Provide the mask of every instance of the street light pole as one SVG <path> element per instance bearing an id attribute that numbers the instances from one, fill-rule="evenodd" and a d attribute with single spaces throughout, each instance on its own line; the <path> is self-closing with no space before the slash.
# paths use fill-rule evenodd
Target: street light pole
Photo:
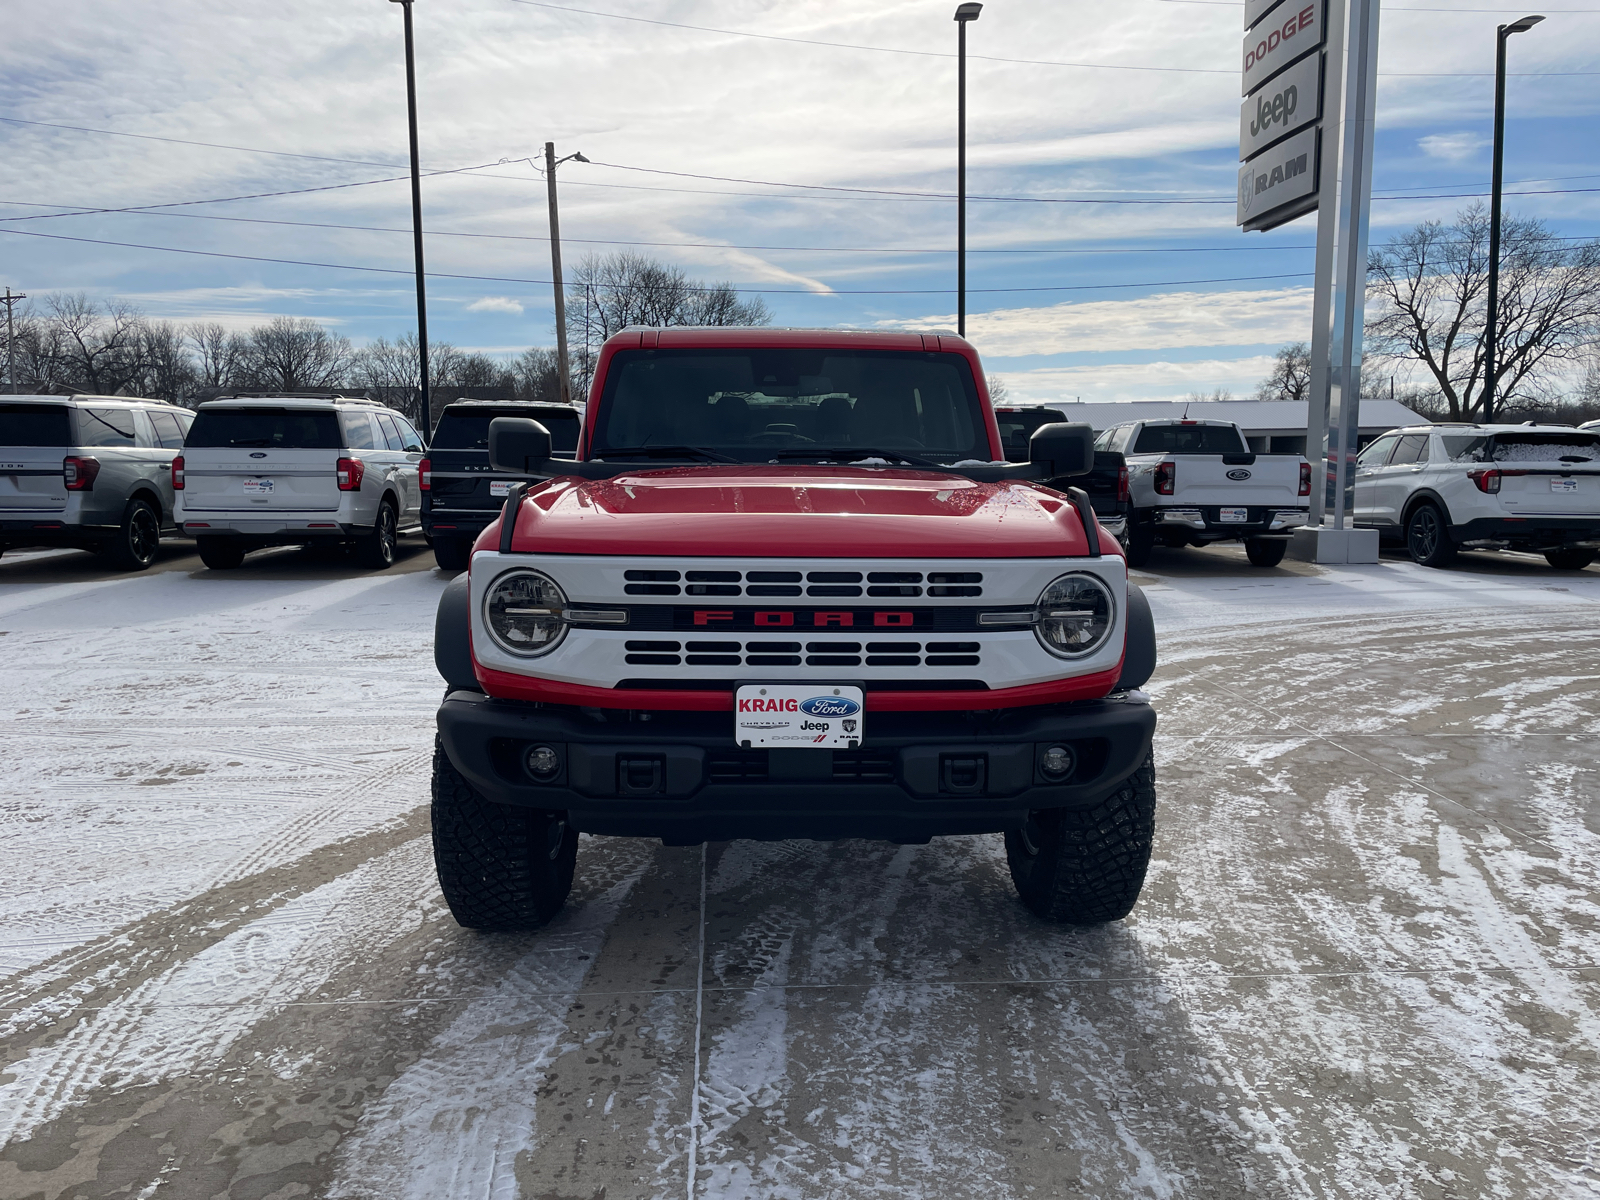
<path id="1" fill-rule="evenodd" d="M 1507 40 L 1512 34 L 1526 32 L 1545 19 L 1542 15 L 1531 15 L 1498 27 L 1496 68 L 1488 290 L 1484 358 L 1483 423 L 1491 423 L 1497 390 L 1498 306 L 1502 194 Z"/>
<path id="2" fill-rule="evenodd" d="M 6 305 L 8 382 L 12 395 L 18 394 L 15 361 L 14 305 L 27 297 L 22 293 L 13 293 L 7 285 L 4 296 L 0 301 Z"/>
<path id="3" fill-rule="evenodd" d="M 559 386 L 559 398 L 562 403 L 571 404 L 572 398 L 560 242 L 557 191 L 556 168 L 567 161 L 590 162 L 579 152 L 558 160 L 555 156 L 554 142 L 546 142 L 545 150 L 549 219 L 557 342 Z"/>
<path id="4" fill-rule="evenodd" d="M 416 282 L 420 380 L 421 419 L 424 435 L 430 438 L 432 432 L 423 238 L 422 223 L 412 13 L 412 0 L 390 0 L 403 6 L 408 111 L 415 272 Z"/>
<path id="5" fill-rule="evenodd" d="M 982 8 L 982 3 L 968 2 L 957 5 L 954 19 L 958 25 L 958 308 L 957 320 L 959 335 L 965 337 L 966 293 L 966 32 L 967 24 L 978 19 Z"/>

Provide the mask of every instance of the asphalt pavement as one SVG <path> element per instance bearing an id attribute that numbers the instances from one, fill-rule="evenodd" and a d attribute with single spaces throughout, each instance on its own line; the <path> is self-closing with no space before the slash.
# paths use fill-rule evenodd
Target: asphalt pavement
<path id="1" fill-rule="evenodd" d="M 998 836 L 937 839 L 930 844 L 737 842 L 690 848 L 585 836 L 571 901 L 544 931 L 490 936 L 455 927 L 432 879 L 426 801 L 438 681 L 430 657 L 433 603 L 447 580 L 417 544 L 387 573 L 292 550 L 253 555 L 238 572 L 208 572 L 177 542 L 149 573 L 118 575 L 77 551 L 0 558 L 0 649 L 9 686 L 0 712 L 10 784 L 0 810 L 0 1200 L 40 1197 L 624 1200 L 630 1198 L 1302 1197 L 1559 1198 L 1600 1195 L 1600 771 L 1600 568 L 1561 573 L 1526 555 L 1472 553 L 1440 572 L 1389 555 L 1377 567 L 1252 569 L 1236 549 L 1158 552 L 1143 572 L 1160 637 L 1157 844 L 1145 896 L 1127 921 L 1089 931 L 1043 924 L 1015 900 Z"/>

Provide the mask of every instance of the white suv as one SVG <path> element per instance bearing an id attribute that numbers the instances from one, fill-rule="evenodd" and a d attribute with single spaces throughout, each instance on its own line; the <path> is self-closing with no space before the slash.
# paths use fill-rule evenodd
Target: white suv
<path id="1" fill-rule="evenodd" d="M 1543 554 L 1552 567 L 1569 570 L 1586 568 L 1600 553 L 1600 431 L 1562 426 L 1449 424 L 1395 429 L 1372 442 L 1358 455 L 1353 516 L 1357 525 L 1377 529 L 1384 538 L 1404 542 L 1415 562 L 1432 567 L 1446 566 L 1460 549 L 1509 549 Z"/>
<path id="2" fill-rule="evenodd" d="M 214 569 L 236 568 L 251 548 L 325 542 L 352 544 L 362 565 L 381 569 L 393 563 L 398 535 L 420 530 L 419 465 L 426 447 L 404 416 L 374 401 L 338 396 L 251 395 L 223 398 L 201 405 L 173 469 L 178 519 L 184 534 L 196 538 L 203 563 Z"/>

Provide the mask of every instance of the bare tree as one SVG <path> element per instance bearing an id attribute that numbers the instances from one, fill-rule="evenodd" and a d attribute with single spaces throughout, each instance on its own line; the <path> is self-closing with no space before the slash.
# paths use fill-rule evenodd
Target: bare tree
<path id="1" fill-rule="evenodd" d="M 144 322 L 137 308 L 117 300 L 102 306 L 81 293 L 51 295 L 46 301 L 46 323 L 52 327 L 47 342 L 54 357 L 58 381 L 94 394 L 115 395 L 139 377 L 144 368 L 143 353 Z"/>
<path id="2" fill-rule="evenodd" d="M 1452 227 L 1430 221 L 1394 238 L 1369 256 L 1369 301 L 1375 305 L 1365 324 L 1372 351 L 1396 363 L 1415 362 L 1424 368 L 1441 395 L 1447 418 L 1459 421 L 1481 415 L 1486 387 L 1485 368 L 1489 217 L 1480 204 L 1460 213 Z M 1499 327 L 1496 339 L 1496 398 L 1508 410 L 1536 401 L 1554 377 L 1580 362 L 1600 320 L 1600 241 L 1567 246 L 1538 219 L 1511 217 L 1502 226 Z"/>
<path id="3" fill-rule="evenodd" d="M 1190 403 L 1203 403 L 1221 401 L 1229 401 L 1234 399 L 1233 393 L 1219 386 L 1209 394 L 1197 391 L 1190 393 L 1185 400 Z"/>
<path id="4" fill-rule="evenodd" d="M 197 388 L 213 394 L 235 386 L 245 354 L 246 340 L 236 333 L 231 333 L 219 322 L 197 322 L 190 325 L 185 332 L 194 352 Z"/>
<path id="5" fill-rule="evenodd" d="M 1002 378 L 996 375 L 988 375 L 987 380 L 987 387 L 992 404 L 997 406 L 1005 403 L 1009 393 L 1009 388 Z"/>
<path id="6" fill-rule="evenodd" d="M 1261 401 L 1304 401 L 1308 399 L 1310 383 L 1310 350 L 1307 343 L 1297 342 L 1282 347 L 1276 354 L 1273 369 L 1259 386 L 1255 398 Z"/>
<path id="7" fill-rule="evenodd" d="M 355 386 L 363 387 L 403 412 L 414 422 L 420 423 L 421 409 L 417 385 L 420 371 L 418 340 L 414 333 L 407 333 L 392 341 L 381 336 L 353 354 L 348 380 Z M 462 356 L 450 343 L 429 341 L 430 396 L 435 396 L 455 374 Z M 438 406 L 430 404 L 430 413 L 437 420 Z"/>
<path id="8" fill-rule="evenodd" d="M 182 331 L 170 321 L 144 323 L 141 334 L 141 372 L 133 382 L 136 394 L 182 404 L 189 399 L 199 380 L 199 374 Z"/>
<path id="9" fill-rule="evenodd" d="M 771 321 L 770 311 L 761 299 L 741 300 L 730 283 L 707 285 L 692 281 L 683 270 L 629 251 L 584 258 L 572 271 L 573 290 L 583 295 L 583 303 L 569 310 L 576 326 L 575 337 L 596 348 L 607 338 L 629 325 L 666 326 L 705 325 L 762 325 Z"/>
<path id="10" fill-rule="evenodd" d="M 332 333 L 316 322 L 305 318 L 277 317 L 267 324 L 253 328 L 245 343 L 241 374 L 252 386 L 266 390 L 290 392 L 306 389 L 326 389 L 342 384 L 353 362 L 354 355 L 348 338 Z"/>
<path id="11" fill-rule="evenodd" d="M 516 389 L 518 394 L 527 399 L 548 402 L 559 402 L 560 395 L 558 359 L 555 349 L 534 347 L 526 350 L 511 364 L 516 378 Z"/>

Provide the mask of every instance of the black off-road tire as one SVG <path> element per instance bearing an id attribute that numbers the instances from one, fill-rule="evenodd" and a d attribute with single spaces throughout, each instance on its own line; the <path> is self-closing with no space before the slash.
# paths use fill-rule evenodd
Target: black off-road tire
<path id="1" fill-rule="evenodd" d="M 1443 568 L 1453 562 L 1457 554 L 1457 548 L 1450 535 L 1448 521 L 1441 509 L 1433 502 L 1423 502 L 1411 513 L 1406 522 L 1406 543 L 1409 554 L 1417 564 L 1433 568 Z"/>
<path id="2" fill-rule="evenodd" d="M 159 547 L 161 528 L 160 516 L 150 503 L 139 498 L 128 501 L 117 533 L 99 549 L 109 564 L 118 569 L 128 571 L 146 570 L 153 563 Z"/>
<path id="3" fill-rule="evenodd" d="M 439 536 L 433 543 L 433 551 L 437 566 L 442 570 L 459 571 L 468 568 L 472 543 L 466 539 L 457 537 Z"/>
<path id="4" fill-rule="evenodd" d="M 375 570 L 387 569 L 395 561 L 398 535 L 397 531 L 398 519 L 396 510 L 390 502 L 384 501 L 380 505 L 372 531 L 355 539 L 355 558 L 360 565 Z"/>
<path id="5" fill-rule="evenodd" d="M 1284 558 L 1288 544 L 1287 539 L 1277 538 L 1261 538 L 1254 537 L 1245 539 L 1245 549 L 1248 560 L 1253 567 L 1269 568 L 1278 566 Z"/>
<path id="6" fill-rule="evenodd" d="M 431 820 L 435 863 L 441 890 L 456 921 L 463 927 L 488 930 L 531 930 L 544 925 L 558 912 L 569 893 L 573 879 L 578 838 L 561 814 L 487 801 L 454 767 L 437 738 L 433 766 Z"/>
<path id="7" fill-rule="evenodd" d="M 1008 865 L 1020 898 L 1031 911 L 1046 920 L 1077 925 L 1101 924 L 1127 917 L 1141 892 L 1152 850 L 1156 801 L 1153 758 L 1149 757 L 1115 794 L 1093 808 L 1040 810 L 1032 813 L 1025 829 L 1005 834 Z"/>
<path id="8" fill-rule="evenodd" d="M 1551 567 L 1560 570 L 1583 570 L 1594 562 L 1597 556 L 1597 551 L 1574 548 L 1565 548 L 1543 552 L 1544 556 Z"/>
<path id="9" fill-rule="evenodd" d="M 1147 566 L 1155 543 L 1154 531 L 1146 526 L 1132 525 L 1131 519 L 1125 546 L 1126 566 L 1140 568 Z"/>
<path id="10" fill-rule="evenodd" d="M 246 552 L 245 547 L 238 539 L 218 536 L 209 536 L 197 538 L 197 549 L 202 562 L 208 569 L 219 570 L 235 569 L 241 565 Z"/>

